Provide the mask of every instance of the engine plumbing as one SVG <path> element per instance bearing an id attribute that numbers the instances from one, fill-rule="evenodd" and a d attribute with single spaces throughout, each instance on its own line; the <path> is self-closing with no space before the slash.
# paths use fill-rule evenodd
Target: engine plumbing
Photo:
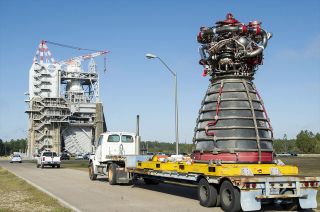
<path id="1" fill-rule="evenodd" d="M 272 36 L 272 34 L 264 30 L 261 26 L 261 21 L 252 21 L 247 24 L 242 23 L 235 19 L 231 13 L 227 13 L 226 20 L 216 22 L 215 27 L 201 27 L 196 40 L 201 44 L 199 51 L 201 58 L 199 62 L 204 67 L 203 76 L 209 75 L 213 77 L 234 76 L 245 76 L 252 78 L 259 65 L 262 64 L 263 58 L 263 50 L 267 47 L 268 41 Z"/>

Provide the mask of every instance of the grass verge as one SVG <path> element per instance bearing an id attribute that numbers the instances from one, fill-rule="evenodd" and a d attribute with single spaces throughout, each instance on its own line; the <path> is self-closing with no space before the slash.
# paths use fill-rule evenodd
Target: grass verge
<path id="1" fill-rule="evenodd" d="M 70 160 L 72 161 L 63 161 L 61 166 L 64 168 L 68 168 L 73 169 L 84 171 L 88 171 L 88 161 L 85 160 L 81 161 L 74 161 Z"/>
<path id="2" fill-rule="evenodd" d="M 66 212 L 70 212 L 71 210 L 60 205 L 57 200 L 42 192 L 37 189 L 29 184 L 25 181 L 4 169 L 0 168 L 0 212 L 23 211 L 41 211 Z"/>

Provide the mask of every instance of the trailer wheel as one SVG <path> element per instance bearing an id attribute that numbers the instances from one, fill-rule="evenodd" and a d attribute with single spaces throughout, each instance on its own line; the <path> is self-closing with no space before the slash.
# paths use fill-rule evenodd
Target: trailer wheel
<path id="1" fill-rule="evenodd" d="M 205 207 L 211 207 L 216 206 L 217 202 L 217 198 L 218 194 L 217 190 L 213 185 L 209 184 L 207 180 L 203 178 L 202 178 L 199 183 L 198 186 L 198 197 L 200 204 L 201 205 Z"/>
<path id="2" fill-rule="evenodd" d="M 93 163 L 90 163 L 89 168 L 89 176 L 90 180 L 94 181 L 95 180 L 97 179 L 97 174 L 94 174 L 94 170 Z"/>
<path id="3" fill-rule="evenodd" d="M 117 165 L 113 163 L 111 164 L 110 165 L 108 169 L 108 180 L 110 185 L 115 185 L 116 183 L 116 171 Z"/>
<path id="4" fill-rule="evenodd" d="M 234 212 L 239 211 L 241 210 L 240 199 L 240 193 L 238 189 L 233 186 L 231 182 L 226 180 L 221 184 L 220 191 L 220 202 L 221 206 L 224 211 L 230 211 Z"/>

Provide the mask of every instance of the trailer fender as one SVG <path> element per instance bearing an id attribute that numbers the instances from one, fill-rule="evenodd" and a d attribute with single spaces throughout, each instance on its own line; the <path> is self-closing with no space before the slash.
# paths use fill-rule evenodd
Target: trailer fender
<path id="1" fill-rule="evenodd" d="M 256 199 L 256 196 L 261 195 L 262 195 L 262 191 L 260 190 L 239 190 L 241 191 L 240 196 L 240 201 L 241 207 L 243 211 L 253 211 L 260 210 L 261 208 L 261 201 L 258 199 Z"/>
<path id="2" fill-rule="evenodd" d="M 300 189 L 301 195 L 307 195 L 307 197 L 305 198 L 299 198 L 299 202 L 300 206 L 302 209 L 306 209 L 317 208 L 317 199 L 316 201 L 317 194 L 317 190 L 315 189 Z"/>

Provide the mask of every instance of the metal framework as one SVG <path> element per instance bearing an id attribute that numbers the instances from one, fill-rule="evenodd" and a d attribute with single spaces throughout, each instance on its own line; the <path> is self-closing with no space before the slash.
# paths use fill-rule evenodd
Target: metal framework
<path id="1" fill-rule="evenodd" d="M 92 58 L 108 53 L 107 51 L 101 51 L 94 53 L 72 58 L 61 62 L 56 62 L 53 58 L 47 46 L 45 41 L 41 41 L 29 73 L 29 90 L 27 102 L 29 107 L 26 111 L 29 115 L 29 125 L 28 154 L 30 158 L 45 149 L 50 149 L 58 153 L 65 150 L 71 153 L 84 153 L 91 152 L 95 134 L 97 108 L 102 109 L 102 107 L 96 107 L 99 102 L 99 75 L 97 71 L 97 66 Z M 81 62 L 90 58 L 88 70 L 83 70 Z M 104 122 L 99 121 L 100 125 Z"/>

